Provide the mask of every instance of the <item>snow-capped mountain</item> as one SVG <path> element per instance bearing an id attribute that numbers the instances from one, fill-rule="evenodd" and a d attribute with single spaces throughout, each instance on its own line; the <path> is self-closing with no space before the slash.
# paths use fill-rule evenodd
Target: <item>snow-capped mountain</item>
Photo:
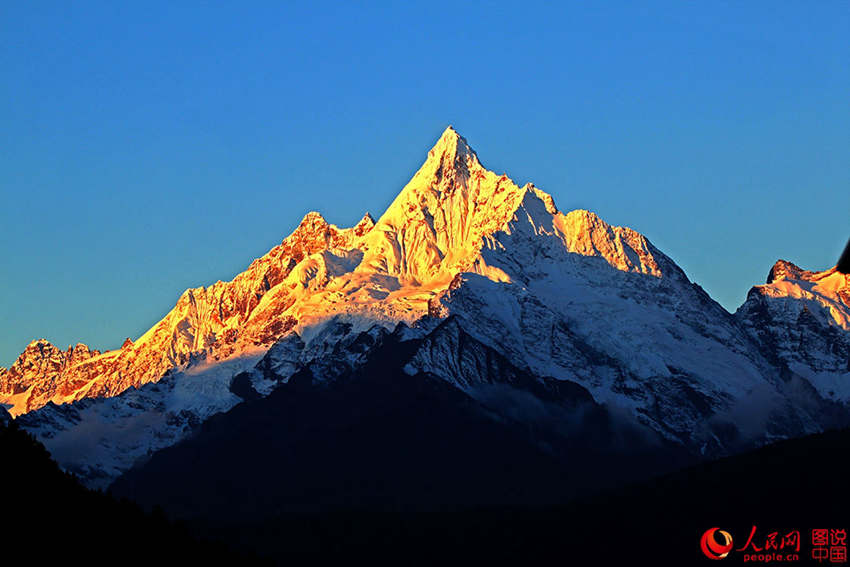
<path id="1" fill-rule="evenodd" d="M 804 376 L 818 391 L 821 396 L 846 403 L 850 400 L 850 276 L 834 269 L 818 272 L 806 271 L 787 261 L 779 260 L 770 270 L 766 284 L 755 286 L 751 289 L 744 304 L 736 311 L 736 317 L 767 356 L 773 358 L 778 365 L 789 372 Z"/>
<path id="2" fill-rule="evenodd" d="M 305 293 L 311 279 L 333 278 L 334 270 L 343 270 L 355 243 L 372 228 L 373 222 L 368 212 L 354 228 L 340 229 L 328 223 L 317 213 L 309 213 L 291 235 L 229 282 L 218 282 L 210 286 L 186 290 L 169 313 L 136 341 L 126 340 L 121 349 L 102 353 L 80 343 L 64 352 L 44 340 L 33 341 L 9 369 L 0 368 L 0 403 L 11 405 L 11 413 L 17 415 L 39 408 L 50 402 L 61 404 L 81 399 L 116 396 L 128 388 L 158 380 L 171 368 L 185 368 L 191 361 L 202 359 L 221 360 L 262 351 L 296 324 L 295 320 L 284 314 Z"/>
<path id="3" fill-rule="evenodd" d="M 492 416 L 561 437 L 590 434 L 587 426 L 576 427 L 576 399 L 605 414 L 611 430 L 640 431 L 649 444 L 676 446 L 693 455 L 709 456 L 728 453 L 775 439 L 814 432 L 844 421 L 850 390 L 824 391 L 819 366 L 805 357 L 822 358 L 817 348 L 789 342 L 797 360 L 774 348 L 782 340 L 762 337 L 761 323 L 743 312 L 759 312 L 752 296 L 735 317 L 725 311 L 644 236 L 628 228 L 611 226 L 590 211 L 559 212 L 551 196 L 530 184 L 520 187 L 506 176 L 486 170 L 465 140 L 450 127 L 444 132 L 417 173 L 375 223 L 368 214 L 354 228 L 340 229 L 311 212 L 291 235 L 230 282 L 185 291 L 174 309 L 147 333 L 119 350 L 100 354 L 81 345 L 64 353 L 45 342 L 34 342 L 8 371 L 0 371 L 0 402 L 10 404 L 25 426 L 38 435 L 66 468 L 101 486 L 158 450 L 182 440 L 211 415 L 270 394 L 281 384 L 308 371 L 312 383 L 334 385 L 371 363 L 388 335 L 407 353 L 401 366 L 406 375 L 440 381 L 462 392 Z M 759 298 L 777 297 L 831 311 L 832 322 L 815 321 L 839 345 L 847 345 L 846 284 L 829 274 L 817 276 L 796 269 L 793 293 L 785 276 Z M 773 317 L 777 337 L 801 335 L 787 319 Z M 827 369 L 831 381 L 842 380 L 833 370 L 849 357 L 838 346 Z"/>
<path id="4" fill-rule="evenodd" d="M 293 233 L 231 281 L 184 291 L 173 310 L 136 341 L 126 340 L 121 349 L 101 353 L 80 343 L 64 352 L 44 340 L 33 341 L 9 370 L 0 368 L 0 403 L 9 404 L 15 416 L 51 403 L 60 404 L 80 399 L 116 396 L 128 388 L 158 380 L 168 369 L 182 368 L 198 358 L 221 360 L 263 350 L 293 329 L 303 334 L 336 314 L 358 321 L 361 330 L 378 321 L 390 327 L 398 321 L 413 322 L 428 312 L 429 301 L 448 287 L 458 273 L 470 271 L 498 281 L 505 276 L 485 263 L 480 250 L 493 244 L 492 235 L 502 230 L 515 214 L 528 214 L 526 203 L 544 202 L 545 211 L 539 222 L 557 223 L 564 245 L 579 253 L 600 255 L 619 268 L 657 274 L 653 257 L 639 246 L 631 259 L 622 247 L 631 232 L 620 228 L 609 243 L 597 232 L 597 242 L 583 241 L 582 224 L 587 222 L 580 213 L 566 217 L 557 213 L 551 197 L 531 185 L 520 188 L 506 176 L 486 170 L 466 141 L 449 126 L 429 154 L 424 164 L 376 224 L 368 213 L 354 228 L 340 229 L 324 220 L 318 212 L 308 213 Z"/>

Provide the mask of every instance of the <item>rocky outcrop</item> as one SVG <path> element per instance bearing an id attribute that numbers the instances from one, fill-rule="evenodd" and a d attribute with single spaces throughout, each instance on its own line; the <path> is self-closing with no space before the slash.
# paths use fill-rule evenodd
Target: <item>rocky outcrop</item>
<path id="1" fill-rule="evenodd" d="M 729 314 L 640 232 L 610 225 L 589 210 L 561 213 L 551 196 L 531 184 L 522 186 L 485 168 L 464 139 L 449 127 L 428 154 L 424 164 L 376 222 L 367 213 L 356 226 L 342 230 L 311 211 L 289 237 L 230 281 L 185 291 L 172 311 L 144 335 L 115 351 L 96 353 L 78 346 L 70 355 L 45 345 L 29 348 L 26 360 L 1 376 L 0 402 L 11 404 L 25 426 L 43 440 L 63 466 L 101 487 L 151 453 L 183 440 L 210 416 L 271 395 L 282 384 L 308 376 L 316 383 L 336 384 L 373 363 L 389 333 L 400 348 L 411 349 L 403 372 L 441 381 L 501 416 L 547 432 L 570 432 L 579 407 L 604 408 L 616 435 L 629 431 L 703 457 L 726 454 L 775 440 L 818 431 L 847 422 L 847 276 L 834 271 L 808 272 L 786 262 L 778 263 L 735 316 Z M 556 397 L 578 392 L 587 403 L 576 405 Z"/>
<path id="2" fill-rule="evenodd" d="M 267 394 L 309 365 L 314 380 L 330 382 L 355 371 L 388 330 L 397 330 L 399 341 L 425 340 L 405 366 L 406 371 L 437 377 L 504 415 L 547 408 L 544 393 L 560 384 L 577 384 L 621 423 L 702 456 L 725 454 L 777 439 L 818 431 L 846 420 L 848 352 L 847 276 L 836 271 L 810 272 L 780 261 L 734 317 L 724 310 L 640 232 L 608 224 L 591 211 L 560 212 L 551 196 L 531 184 L 520 187 L 504 175 L 487 170 L 464 139 L 449 127 L 429 153 L 424 164 L 376 222 L 367 213 L 356 226 L 342 230 L 311 211 L 289 237 L 230 281 L 185 291 L 172 311 L 144 335 L 115 351 L 96 354 L 81 346 L 66 354 L 46 345 L 29 349 L 28 359 L 0 376 L 0 402 L 11 404 L 13 414 L 32 412 L 24 420 L 75 472 L 106 482 L 147 453 L 180 441 L 208 416 Z M 98 440 L 92 454 L 76 449 L 82 434 Z M 507 362 L 523 375 L 503 371 Z"/>
<path id="3" fill-rule="evenodd" d="M 766 284 L 755 286 L 749 291 L 746 301 L 736 312 L 736 318 L 759 345 L 765 354 L 790 373 L 802 375 L 815 386 L 824 397 L 845 402 L 850 401 L 850 276 L 834 269 L 818 272 L 804 270 L 789 262 L 780 259 L 770 270 Z"/>
<path id="4" fill-rule="evenodd" d="M 675 265 L 651 246 L 643 236 L 629 229 L 612 227 L 587 210 L 560 214 L 551 196 L 530 184 L 520 188 L 506 176 L 485 169 L 465 140 L 449 126 L 428 154 L 424 164 L 376 223 L 368 213 L 354 227 L 343 229 L 327 222 L 318 212 L 309 212 L 290 236 L 230 281 L 184 291 L 173 309 L 158 323 L 135 341 L 127 339 L 119 350 L 97 353 L 80 344 L 64 354 L 48 343 L 33 343 L 14 366 L 0 375 L 0 402 L 12 405 L 11 413 L 20 415 L 51 402 L 61 404 L 88 397 L 108 397 L 161 378 L 171 368 L 184 368 L 199 360 L 218 361 L 262 351 L 289 332 L 314 333 L 329 319 L 342 316 L 361 331 L 376 323 L 391 327 L 400 321 L 411 323 L 433 311 L 434 302 L 462 272 L 476 273 L 494 281 L 508 282 L 509 276 L 485 257 L 503 244 L 495 235 L 527 230 L 529 222 L 533 234 L 570 252 L 602 258 L 617 269 L 651 275 L 685 277 Z M 525 257 L 527 250 L 512 251 L 514 260 Z"/>
<path id="5" fill-rule="evenodd" d="M 93 378 L 92 370 L 98 366 L 86 364 L 98 358 L 101 353 L 83 344 L 78 344 L 63 351 L 44 339 L 40 339 L 30 343 L 9 369 L 0 369 L 0 402 L 9 403 L 14 406 L 17 400 L 26 400 L 33 397 L 50 399 L 54 397 L 61 398 L 72 395 L 74 391 L 87 383 Z M 71 370 L 80 367 L 86 368 L 89 372 L 79 372 Z"/>
<path id="6" fill-rule="evenodd" d="M 158 380 L 171 368 L 182 367 L 197 359 L 225 360 L 233 356 L 266 348 L 293 328 L 297 321 L 283 313 L 295 301 L 284 281 L 300 263 L 314 255 L 324 252 L 343 254 L 355 247 L 355 243 L 371 230 L 374 223 L 368 212 L 354 228 L 341 229 L 327 222 L 318 212 L 307 214 L 293 233 L 266 255 L 258 259 L 230 282 L 218 282 L 210 286 L 190 289 L 183 293 L 172 310 L 162 320 L 136 341 L 127 338 L 120 349 L 101 353 L 81 344 L 63 351 L 44 340 L 33 341 L 9 369 L 0 369 L 0 402 L 10 405 L 12 414 L 19 415 L 43 406 L 49 402 L 60 404 L 88 397 L 114 396 L 131 387 Z M 274 289 L 274 301 L 263 300 Z"/>

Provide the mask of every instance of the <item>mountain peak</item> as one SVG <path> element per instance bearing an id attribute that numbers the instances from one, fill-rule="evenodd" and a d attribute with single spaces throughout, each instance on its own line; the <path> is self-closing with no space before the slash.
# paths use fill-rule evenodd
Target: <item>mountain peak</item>
<path id="1" fill-rule="evenodd" d="M 316 239 L 326 241 L 330 238 L 333 226 L 317 211 L 309 211 L 302 219 L 294 231 L 289 236 L 284 239 L 284 243 L 289 243 L 293 245 L 303 244 L 305 241 L 310 242 Z M 314 251 L 308 252 L 313 253 Z"/>
<path id="2" fill-rule="evenodd" d="M 395 276 L 400 276 L 403 282 L 415 283 L 451 279 L 456 271 L 467 268 L 482 245 L 482 237 L 501 229 L 514 214 L 527 191 L 520 188 L 505 175 L 498 175 L 482 166 L 475 152 L 461 135 L 449 126 L 430 150 L 424 163 L 376 223 L 381 229 L 371 231 L 363 266 Z"/>
<path id="3" fill-rule="evenodd" d="M 821 284 L 827 280 L 838 282 L 838 287 L 847 287 L 845 283 L 846 277 L 835 267 L 822 271 L 817 271 L 805 270 L 791 262 L 780 259 L 774 265 L 771 269 L 766 280 L 766 284 L 772 284 L 784 280 L 793 280 L 806 281 Z"/>
<path id="4" fill-rule="evenodd" d="M 445 142 L 461 140 L 465 141 L 465 139 L 454 129 L 452 125 L 449 125 L 443 132 L 438 140 L 438 144 L 441 142 Z"/>
<path id="5" fill-rule="evenodd" d="M 375 221 L 371 214 L 367 211 L 361 219 L 352 229 L 356 237 L 362 236 L 368 232 L 374 227 Z"/>
<path id="6" fill-rule="evenodd" d="M 469 145 L 465 138 L 458 133 L 452 126 L 448 126 L 428 154 L 428 161 L 435 160 L 444 166 L 453 166 L 457 167 L 465 165 L 471 165 L 471 161 L 477 163 L 477 156 L 475 152 Z"/>
<path id="7" fill-rule="evenodd" d="M 289 332 L 294 325 L 309 326 L 335 315 L 390 322 L 413 321 L 429 312 L 429 300 L 452 283 L 460 272 L 471 271 L 504 282 L 504 270 L 488 265 L 481 252 L 502 245 L 499 239 L 504 236 L 507 265 L 522 264 L 543 245 L 508 236 L 513 234 L 550 239 L 553 246 L 565 245 L 570 252 L 601 256 L 620 269 L 658 275 L 667 269 L 662 256 L 643 237 L 627 229 L 609 226 L 589 211 L 576 211 L 568 217 L 558 211 L 551 196 L 529 183 L 520 188 L 510 177 L 486 169 L 466 140 L 451 125 L 442 132 L 420 168 L 377 221 L 367 212 L 354 227 L 342 228 L 328 222 L 318 211 L 308 211 L 290 235 L 230 281 L 186 291 L 167 315 L 140 338 L 89 363 L 99 352 L 79 347 L 52 358 L 53 347 L 46 342 L 28 347 L 29 357 L 57 359 L 37 372 L 0 375 L 0 401 L 5 401 L 36 382 L 48 385 L 30 396 L 15 398 L 16 412 L 29 411 L 52 400 L 60 403 L 78 397 L 114 396 L 127 388 L 158 380 L 168 370 L 190 364 L 194 356 L 208 356 L 210 360 L 224 360 L 265 346 Z M 63 380 L 53 380 L 54 367 Z"/>
<path id="8" fill-rule="evenodd" d="M 808 279 L 805 277 L 813 273 L 802 269 L 793 263 L 782 259 L 779 259 L 772 267 L 769 272 L 766 283 L 770 284 L 778 280 L 785 279 Z"/>
<path id="9" fill-rule="evenodd" d="M 738 311 L 745 310 L 751 297 L 772 299 L 781 298 L 793 298 L 804 301 L 798 304 L 810 311 L 822 308 L 825 322 L 833 321 L 845 329 L 850 329 L 850 275 L 843 274 L 834 267 L 820 272 L 805 270 L 790 262 L 779 259 L 769 272 L 766 284 L 753 287 L 746 302 Z"/>
<path id="10" fill-rule="evenodd" d="M 310 211 L 303 217 L 299 224 L 299 228 L 304 227 L 326 226 L 329 224 L 324 218 L 320 212 L 316 211 Z"/>
<path id="11" fill-rule="evenodd" d="M 61 350 L 46 339 L 40 338 L 31 341 L 25 348 L 19 357 L 18 361 L 23 361 L 34 358 L 49 357 L 56 353 L 62 352 Z"/>

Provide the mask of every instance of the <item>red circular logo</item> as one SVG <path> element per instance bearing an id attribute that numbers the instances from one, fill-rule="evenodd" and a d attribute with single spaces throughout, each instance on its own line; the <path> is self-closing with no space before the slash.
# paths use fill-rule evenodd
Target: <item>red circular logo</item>
<path id="1" fill-rule="evenodd" d="M 713 560 L 719 560 L 727 557 L 733 546 L 732 540 L 732 536 L 727 532 L 716 527 L 708 530 L 702 535 L 700 542 L 701 549 L 705 556 Z M 719 534 L 724 543 L 718 543 L 717 534 Z"/>

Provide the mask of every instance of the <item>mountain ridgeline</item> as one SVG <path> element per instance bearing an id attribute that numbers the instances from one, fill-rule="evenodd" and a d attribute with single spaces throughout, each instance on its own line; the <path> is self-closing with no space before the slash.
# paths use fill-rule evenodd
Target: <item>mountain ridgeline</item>
<path id="1" fill-rule="evenodd" d="M 644 236 L 629 228 L 612 226 L 588 210 L 561 212 L 549 194 L 486 169 L 463 137 L 449 127 L 429 152 L 422 166 L 377 221 L 367 213 L 355 227 L 339 228 L 311 211 L 289 237 L 230 281 L 185 291 L 172 311 L 144 335 L 115 351 L 99 352 L 81 344 L 64 351 L 42 340 L 32 343 L 10 369 L 0 369 L 0 398 L 21 425 L 45 444 L 59 464 L 92 487 L 107 488 L 149 504 L 167 503 L 174 515 L 198 520 L 216 513 L 243 519 L 335 509 L 427 510 L 492 505 L 544 505 L 707 460 L 743 452 L 780 440 L 820 433 L 850 423 L 850 278 L 836 269 L 813 273 L 781 260 L 771 270 L 766 284 L 755 286 L 735 314 L 728 313 Z"/>

